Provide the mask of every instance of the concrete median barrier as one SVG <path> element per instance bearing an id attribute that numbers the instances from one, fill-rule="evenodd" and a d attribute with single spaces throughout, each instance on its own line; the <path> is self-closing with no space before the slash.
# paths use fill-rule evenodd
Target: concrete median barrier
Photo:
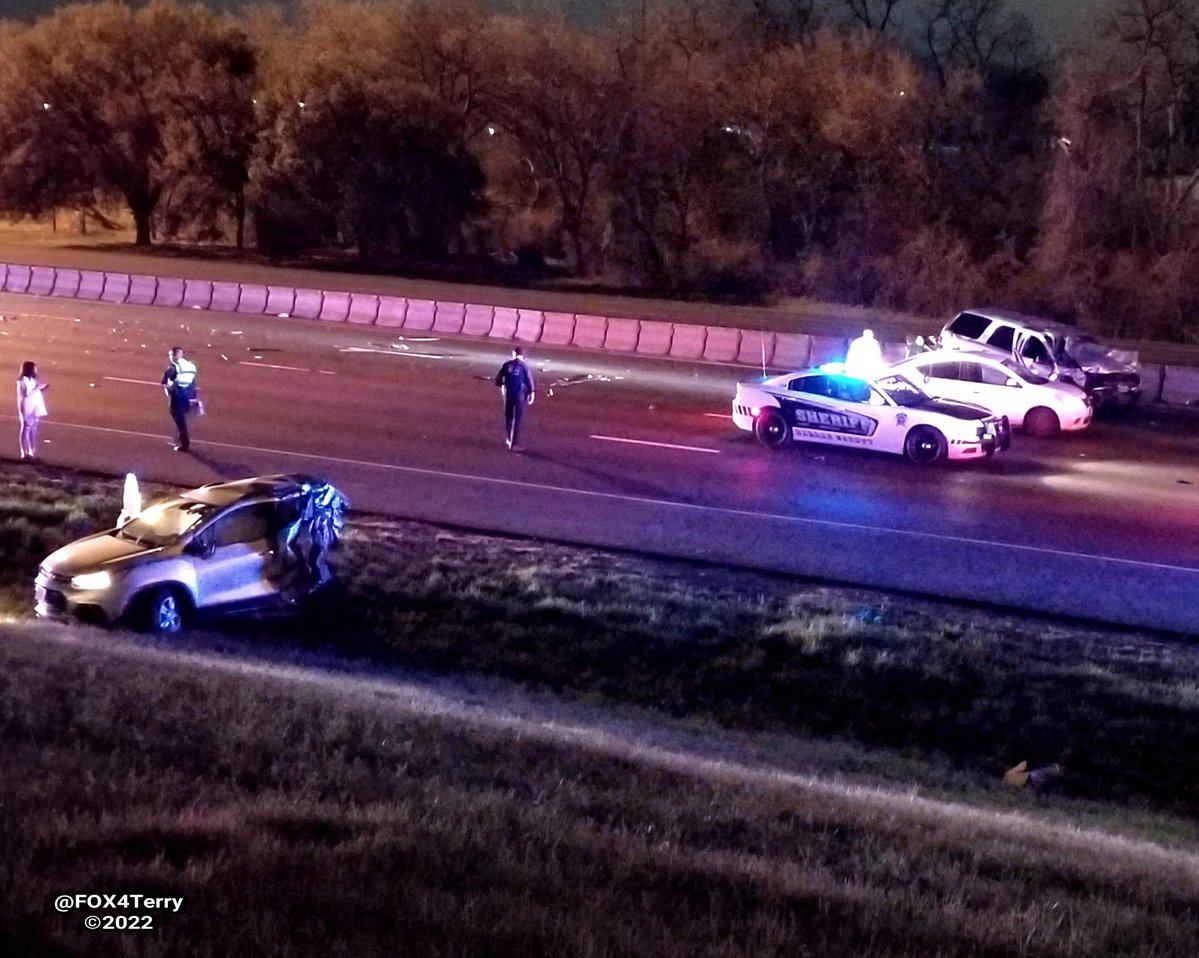
<path id="1" fill-rule="evenodd" d="M 56 297 L 71 298 L 77 298 L 81 280 L 81 274 L 79 270 L 71 269 L 56 269 L 51 294 Z"/>
<path id="2" fill-rule="evenodd" d="M 348 318 L 350 307 L 350 294 L 342 292 L 324 292 L 318 318 L 325 322 L 345 322 Z"/>
<path id="3" fill-rule="evenodd" d="M 404 331 L 425 332 L 432 331 L 436 316 L 436 302 L 432 300 L 410 299 L 407 302 L 407 311 L 403 327 Z"/>
<path id="4" fill-rule="evenodd" d="M 158 284 L 158 277 L 141 275 L 131 275 L 129 290 L 125 300 L 126 304 L 153 306 L 157 294 Z"/>
<path id="5" fill-rule="evenodd" d="M 682 324 L 675 324 L 674 331 L 669 353 L 673 358 L 692 360 L 699 360 L 703 358 L 707 335 L 707 327 Z"/>
<path id="6" fill-rule="evenodd" d="M 182 304 L 183 308 L 208 310 L 212 306 L 214 290 L 212 281 L 187 279 L 184 283 L 184 291 Z"/>
<path id="7" fill-rule="evenodd" d="M 241 292 L 239 284 L 227 282 L 213 282 L 212 287 L 212 295 L 209 308 L 217 311 L 236 312 Z"/>
<path id="8" fill-rule="evenodd" d="M 42 267 L 32 267 L 27 293 L 34 295 L 51 295 L 55 284 L 56 270 L 52 268 Z"/>
<path id="9" fill-rule="evenodd" d="M 722 327 L 708 326 L 707 331 L 707 337 L 705 345 L 704 359 L 711 362 L 726 363 L 734 363 L 740 351 L 741 330 Z"/>
<path id="10" fill-rule="evenodd" d="M 489 336 L 494 322 L 494 308 L 489 305 L 482 305 L 466 304 L 462 334 L 470 336 Z"/>
<path id="11" fill-rule="evenodd" d="M 794 370 L 845 359 L 850 339 L 793 332 L 779 333 L 531 309 L 321 290 L 99 271 L 0 263 L 0 291 L 106 303 L 194 309 L 384 326 L 389 328 L 542 344 L 747 366 Z M 1174 403 L 1199 402 L 1199 367 L 1150 365 L 1143 367 L 1143 397 Z M 905 343 L 882 341 L 883 358 L 890 363 L 905 357 Z M 1134 362 L 1138 354 L 1129 351 L 1124 357 Z"/>
<path id="12" fill-rule="evenodd" d="M 79 286 L 76 292 L 76 298 L 91 301 L 98 301 L 101 297 L 104 289 L 105 273 L 98 271 L 81 271 Z"/>
<path id="13" fill-rule="evenodd" d="M 278 317 L 286 315 L 288 317 L 294 315 L 297 290 L 291 287 L 273 286 L 268 285 L 265 309 L 265 314 Z"/>
<path id="14" fill-rule="evenodd" d="M 623 352 L 635 352 L 640 333 L 640 321 L 634 319 L 616 318 L 608 317 L 605 339 L 603 349 Z"/>
<path id="15" fill-rule="evenodd" d="M 509 307 L 494 307 L 492 328 L 489 334 L 489 338 L 508 340 L 514 338 L 519 318 L 517 309 Z"/>
<path id="16" fill-rule="evenodd" d="M 815 367 L 827 362 L 842 361 L 846 359 L 849 340 L 845 338 L 818 336 L 813 336 L 812 340 L 810 358 L 809 363 Z"/>
<path id="17" fill-rule="evenodd" d="M 4 292 L 23 294 L 28 292 L 31 275 L 31 267 L 19 265 L 11 265 L 6 270 Z"/>
<path id="18" fill-rule="evenodd" d="M 121 304 L 125 302 L 129 292 L 131 278 L 128 274 L 108 272 L 105 275 L 105 282 L 101 297 L 102 302 Z"/>
<path id="19" fill-rule="evenodd" d="M 553 312 L 545 312 L 541 337 L 541 343 L 548 345 L 562 346 L 571 344 L 574 335 L 575 317 L 573 313 Z"/>
<path id="20" fill-rule="evenodd" d="M 772 364 L 775 345 L 775 333 L 760 331 L 745 331 L 741 338 L 736 363 L 749 366 L 768 367 Z"/>
<path id="21" fill-rule="evenodd" d="M 774 365 L 789 370 L 796 370 L 806 368 L 809 364 L 809 358 L 811 350 L 811 338 L 808 334 L 796 333 L 777 333 L 775 337 L 775 347 L 773 361 Z"/>
<path id="22" fill-rule="evenodd" d="M 528 343 L 537 343 L 540 339 L 544 322 L 544 314 L 540 311 L 536 310 L 518 309 L 518 320 L 514 336 L 517 340 Z"/>
<path id="23" fill-rule="evenodd" d="M 248 284 L 240 284 L 240 293 L 236 312 L 251 315 L 263 315 L 266 309 L 267 297 L 267 289 L 266 285 Z"/>
<path id="24" fill-rule="evenodd" d="M 402 328 L 406 317 L 408 301 L 403 297 L 380 296 L 376 325 L 388 328 Z"/>
<path id="25" fill-rule="evenodd" d="M 639 337 L 636 346 L 636 352 L 641 355 L 660 356 L 665 356 L 669 354 L 674 332 L 674 324 L 666 322 L 643 320 L 640 323 Z"/>
<path id="26" fill-rule="evenodd" d="M 1187 404 L 1199 402 L 1199 369 L 1179 366 L 1166 366 L 1161 398 L 1166 402 Z M 1143 392 L 1155 394 L 1157 386 L 1143 371 Z"/>
<path id="27" fill-rule="evenodd" d="M 165 307 L 177 308 L 182 305 L 186 287 L 185 280 L 178 278 L 163 278 L 159 280 L 154 300 L 153 305 Z"/>
<path id="28" fill-rule="evenodd" d="M 316 320 L 320 319 L 324 301 L 324 295 L 323 291 L 307 289 L 296 289 L 291 313 L 293 317 Z"/>
<path id="29" fill-rule="evenodd" d="M 607 317 L 579 314 L 575 318 L 575 324 L 572 342 L 573 346 L 590 349 L 602 349 L 606 340 L 607 328 Z"/>
<path id="30" fill-rule="evenodd" d="M 436 305 L 433 329 L 437 332 L 453 335 L 460 334 L 464 328 L 465 318 L 465 304 L 456 302 L 444 302 L 438 301 Z"/>
<path id="31" fill-rule="evenodd" d="M 365 325 L 375 325 L 379 308 L 379 297 L 375 295 L 354 293 L 350 296 L 350 305 L 347 316 L 347 321 L 352 324 Z"/>

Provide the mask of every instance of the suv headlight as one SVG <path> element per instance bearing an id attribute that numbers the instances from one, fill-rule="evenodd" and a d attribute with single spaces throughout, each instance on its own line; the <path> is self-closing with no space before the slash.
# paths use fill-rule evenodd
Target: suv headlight
<path id="1" fill-rule="evenodd" d="M 111 585 L 112 579 L 110 574 L 104 571 L 75 575 L 71 580 L 71 587 L 82 590 L 93 591 L 106 589 Z"/>

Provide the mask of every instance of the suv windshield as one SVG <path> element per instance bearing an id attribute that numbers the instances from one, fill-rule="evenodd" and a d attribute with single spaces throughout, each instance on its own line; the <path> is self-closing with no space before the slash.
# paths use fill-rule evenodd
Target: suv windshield
<path id="1" fill-rule="evenodd" d="M 930 398 L 922 391 L 902 376 L 894 375 L 877 381 L 873 384 L 883 392 L 898 406 L 906 407 L 919 405 Z"/>
<path id="2" fill-rule="evenodd" d="M 151 505 L 118 529 L 118 536 L 142 544 L 157 546 L 164 546 L 172 543 L 218 508 L 206 503 L 184 500 Z"/>

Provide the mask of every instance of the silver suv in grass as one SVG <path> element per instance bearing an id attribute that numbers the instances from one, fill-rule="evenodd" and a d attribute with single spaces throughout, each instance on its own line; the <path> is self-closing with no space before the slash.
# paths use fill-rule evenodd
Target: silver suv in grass
<path id="1" fill-rule="evenodd" d="M 156 633 L 177 633 L 195 614 L 251 612 L 292 606 L 325 585 L 331 577 L 324 555 L 341 537 L 347 500 L 338 490 L 322 480 L 302 475 L 273 475 L 230 482 L 214 483 L 153 503 L 113 529 L 79 539 L 55 551 L 40 564 L 35 584 L 35 609 L 37 616 L 112 624 L 127 621 Z"/>

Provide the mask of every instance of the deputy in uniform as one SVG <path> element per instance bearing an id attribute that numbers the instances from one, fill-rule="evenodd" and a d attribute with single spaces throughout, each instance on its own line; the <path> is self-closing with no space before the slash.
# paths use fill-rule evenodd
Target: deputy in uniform
<path id="1" fill-rule="evenodd" d="M 197 366 L 185 357 L 182 347 L 175 346 L 168 353 L 169 364 L 162 377 L 162 385 L 168 398 L 170 414 L 176 426 L 178 441 L 174 447 L 176 451 L 184 452 L 188 451 L 190 443 L 187 420 L 196 391 Z"/>
<path id="2" fill-rule="evenodd" d="M 520 426 L 525 406 L 534 404 L 535 384 L 531 371 L 525 362 L 523 348 L 517 347 L 512 350 L 512 358 L 502 365 L 494 380 L 496 386 L 500 387 L 503 397 L 507 447 L 511 450 L 517 446 Z"/>

